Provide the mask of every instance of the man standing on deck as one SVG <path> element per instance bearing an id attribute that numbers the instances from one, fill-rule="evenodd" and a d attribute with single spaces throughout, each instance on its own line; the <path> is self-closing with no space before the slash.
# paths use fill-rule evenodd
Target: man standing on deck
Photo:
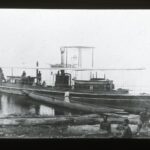
<path id="1" fill-rule="evenodd" d="M 66 91 L 64 97 L 64 101 L 70 103 L 69 97 L 70 95 L 69 91 Z"/>
<path id="2" fill-rule="evenodd" d="M 38 84 L 41 84 L 41 75 L 42 77 L 40 70 L 38 73 Z"/>
<path id="3" fill-rule="evenodd" d="M 70 99 L 69 98 L 70 94 L 69 91 L 66 91 L 64 97 L 64 102 L 70 103 Z M 65 115 L 71 116 L 71 112 L 65 112 Z"/>

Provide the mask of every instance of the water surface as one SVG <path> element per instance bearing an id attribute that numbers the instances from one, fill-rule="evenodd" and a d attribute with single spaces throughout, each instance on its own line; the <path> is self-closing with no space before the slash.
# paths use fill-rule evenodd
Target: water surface
<path id="1" fill-rule="evenodd" d="M 49 105 L 43 104 L 39 103 L 41 102 L 36 102 L 35 100 L 28 98 L 24 96 L 12 95 L 8 94 L 4 94 L 0 93 L 0 117 L 3 117 L 13 115 L 19 115 L 24 116 L 22 115 L 35 116 L 47 116 L 64 115 L 64 114 L 66 115 L 70 113 L 73 113 L 78 114 L 75 112 L 70 112 L 61 108 L 55 108 Z"/>

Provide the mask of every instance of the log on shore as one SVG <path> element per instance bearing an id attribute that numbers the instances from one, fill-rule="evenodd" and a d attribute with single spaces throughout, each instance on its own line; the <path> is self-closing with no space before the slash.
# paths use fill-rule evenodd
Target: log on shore
<path id="1" fill-rule="evenodd" d="M 17 125 L 26 126 L 43 125 L 59 126 L 62 125 L 62 126 L 67 125 L 93 125 L 98 124 L 103 120 L 102 116 L 95 114 L 89 114 L 91 115 L 75 116 L 56 116 L 47 118 L 18 118 L 20 117 L 15 118 L 9 117 L 11 118 L 0 118 L 0 126 L 6 125 L 11 126 L 19 126 Z M 126 117 L 115 116 L 111 116 L 111 114 L 108 118 L 108 121 L 112 124 L 122 124 L 125 118 Z M 137 118 L 139 117 L 134 117 L 136 118 L 129 118 L 130 122 L 130 124 L 137 124 L 139 119 Z"/>
<path id="2" fill-rule="evenodd" d="M 6 117 L 8 118 L 0 118 L 0 124 L 1 126 L 6 125 L 15 125 L 13 126 L 19 125 L 26 126 L 43 125 L 56 125 L 54 126 L 59 125 L 81 125 L 88 124 L 90 125 L 99 123 L 99 115 L 95 114 L 89 114 L 91 115 L 75 116 L 55 116 L 47 118 L 48 117 L 44 118 L 45 117 L 37 118 L 24 118 L 20 117 L 19 119 L 19 117 L 15 118 L 9 117 L 11 118 Z"/>

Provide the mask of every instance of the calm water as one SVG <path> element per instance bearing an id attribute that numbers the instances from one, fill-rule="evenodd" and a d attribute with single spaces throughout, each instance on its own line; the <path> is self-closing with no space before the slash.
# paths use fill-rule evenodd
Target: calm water
<path id="1" fill-rule="evenodd" d="M 3 117 L 13 115 L 28 115 L 35 116 L 33 115 L 40 116 L 47 116 L 64 115 L 64 114 L 66 115 L 70 112 L 63 109 L 58 108 L 54 108 L 50 106 L 48 106 L 44 104 L 38 103 L 40 102 L 35 102 L 34 100 L 27 98 L 23 96 L 10 95 L 4 94 L 0 94 L 0 117 Z M 75 112 L 71 112 L 73 114 L 78 114 Z"/>

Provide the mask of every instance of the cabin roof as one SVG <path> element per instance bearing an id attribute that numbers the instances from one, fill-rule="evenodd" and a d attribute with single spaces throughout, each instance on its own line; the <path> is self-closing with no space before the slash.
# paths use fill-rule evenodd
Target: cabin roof
<path id="1" fill-rule="evenodd" d="M 7 78 L 14 79 L 20 79 L 22 77 L 18 76 L 7 76 Z"/>
<path id="2" fill-rule="evenodd" d="M 89 46 L 63 46 L 60 48 L 93 48 L 95 47 Z"/>
<path id="3" fill-rule="evenodd" d="M 92 85 L 92 84 L 96 85 L 103 84 L 104 85 L 110 83 L 108 84 L 113 84 L 113 80 L 97 80 L 99 81 L 93 80 L 74 80 L 75 83 L 80 84 L 85 84 Z"/>

